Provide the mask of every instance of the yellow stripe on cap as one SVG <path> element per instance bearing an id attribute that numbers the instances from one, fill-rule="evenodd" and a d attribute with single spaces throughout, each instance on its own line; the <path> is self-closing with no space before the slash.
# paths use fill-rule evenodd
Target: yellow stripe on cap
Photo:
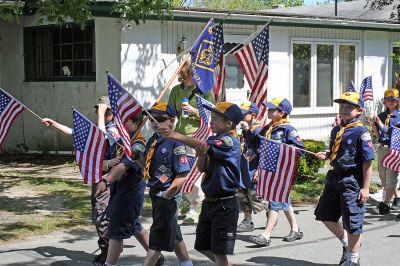
<path id="1" fill-rule="evenodd" d="M 216 104 L 213 109 L 223 114 L 230 108 L 233 104 L 229 102 L 221 102 L 217 104 Z"/>
<path id="2" fill-rule="evenodd" d="M 358 93 L 354 92 L 344 92 L 346 93 L 342 93 L 340 97 L 340 100 L 343 100 L 351 103 L 357 106 L 359 105 L 359 103 L 360 95 Z"/>
<path id="3" fill-rule="evenodd" d="M 270 102 L 277 107 L 278 107 L 285 98 L 281 98 L 277 97 L 275 98 L 273 98 Z"/>
<path id="4" fill-rule="evenodd" d="M 248 111 L 249 110 L 251 106 L 251 102 L 249 101 L 242 103 L 240 106 L 241 109 Z"/>
<path id="5" fill-rule="evenodd" d="M 166 112 L 168 103 L 169 102 L 163 101 L 159 102 L 157 102 L 152 106 L 150 110 L 157 110 L 159 111 Z"/>

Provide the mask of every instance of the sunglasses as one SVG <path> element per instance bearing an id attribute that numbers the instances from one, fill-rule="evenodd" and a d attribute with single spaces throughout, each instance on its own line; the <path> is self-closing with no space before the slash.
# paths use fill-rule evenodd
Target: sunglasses
<path id="1" fill-rule="evenodd" d="M 158 122 L 163 122 L 169 119 L 169 117 L 165 116 L 153 116 L 154 120 L 156 120 Z"/>

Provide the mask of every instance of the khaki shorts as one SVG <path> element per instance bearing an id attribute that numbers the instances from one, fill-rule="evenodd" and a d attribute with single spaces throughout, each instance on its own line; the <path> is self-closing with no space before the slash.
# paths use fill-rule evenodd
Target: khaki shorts
<path id="1" fill-rule="evenodd" d="M 263 200 L 261 196 L 257 195 L 256 191 L 251 189 L 247 189 L 247 190 L 240 189 L 238 195 L 240 206 L 240 210 L 244 212 L 245 213 L 252 213 L 256 214 L 266 209 L 266 204 Z"/>
<path id="2" fill-rule="evenodd" d="M 390 189 L 395 189 L 397 188 L 398 176 L 399 175 L 397 172 L 390 169 L 382 166 L 382 161 L 388 153 L 389 152 L 389 148 L 380 144 L 379 143 L 377 150 L 379 178 L 381 179 L 382 187 Z"/>

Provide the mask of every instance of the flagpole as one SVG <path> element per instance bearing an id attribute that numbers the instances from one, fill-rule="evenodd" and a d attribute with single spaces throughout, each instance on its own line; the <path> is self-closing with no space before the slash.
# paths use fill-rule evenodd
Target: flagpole
<path id="1" fill-rule="evenodd" d="M 230 50 L 227 52 L 223 54 L 225 55 L 229 54 L 241 45 L 248 41 L 249 40 L 255 35 L 259 33 L 263 30 L 270 24 L 272 20 L 270 20 L 266 25 L 259 30 L 250 35 L 249 37 L 240 43 L 238 44 Z"/>
<path id="2" fill-rule="evenodd" d="M 283 143 L 270 139 L 268 139 L 268 140 L 277 144 L 281 144 L 294 147 L 295 148 L 299 150 L 313 155 L 316 156 L 316 153 L 300 148 L 297 147 L 293 145 L 288 145 L 290 144 Z"/>
<path id="3" fill-rule="evenodd" d="M 38 115 L 30 109 L 25 105 L 23 104 L 18 100 L 14 97 L 4 90 L 0 88 L 0 90 L 1 90 L 10 97 L 16 100 L 23 106 L 24 106 L 24 108 L 30 112 L 35 116 L 41 120 L 44 119 Z"/>

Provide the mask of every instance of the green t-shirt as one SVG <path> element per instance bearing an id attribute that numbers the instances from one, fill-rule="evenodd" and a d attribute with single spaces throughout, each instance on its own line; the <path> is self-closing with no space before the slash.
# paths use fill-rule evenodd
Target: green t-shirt
<path id="1" fill-rule="evenodd" d="M 182 110 L 181 106 L 182 102 L 182 98 L 189 98 L 193 91 L 196 87 L 196 85 L 182 89 L 181 84 L 179 84 L 172 88 L 169 98 L 168 102 L 176 108 L 178 120 L 175 130 L 177 132 L 186 135 L 190 135 L 197 130 L 200 125 L 200 117 L 196 114 L 192 114 L 190 112 L 188 117 L 182 117 Z M 213 96 L 209 90 L 208 92 L 200 96 L 214 104 Z M 196 96 L 193 96 L 189 102 L 190 105 L 197 109 L 198 109 Z"/>

